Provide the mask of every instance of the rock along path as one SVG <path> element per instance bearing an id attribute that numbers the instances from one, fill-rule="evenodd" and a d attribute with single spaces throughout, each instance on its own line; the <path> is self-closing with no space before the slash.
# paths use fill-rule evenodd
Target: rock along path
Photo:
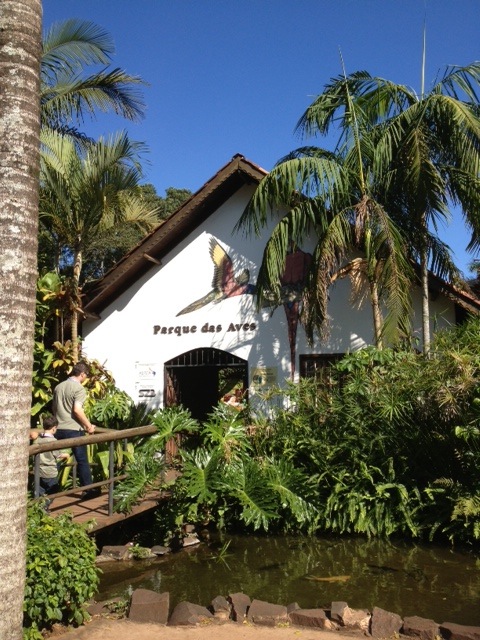
<path id="1" fill-rule="evenodd" d="M 51 638 L 66 640 L 336 640 L 348 640 L 364 637 L 361 632 L 341 633 L 337 631 L 326 631 L 315 628 L 297 627 L 269 627 L 258 625 L 236 623 L 232 622 L 205 624 L 197 626 L 165 626 L 146 623 L 137 623 L 127 620 L 120 620 L 101 618 L 95 618 L 93 621 L 77 629 L 67 629 L 63 632 L 56 632 Z"/>

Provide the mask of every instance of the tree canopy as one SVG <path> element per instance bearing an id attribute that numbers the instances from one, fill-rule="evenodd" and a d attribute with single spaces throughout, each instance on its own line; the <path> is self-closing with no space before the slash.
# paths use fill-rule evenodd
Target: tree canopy
<path id="1" fill-rule="evenodd" d="M 301 245 L 308 237 L 316 240 L 303 299 L 302 321 L 311 340 L 315 330 L 322 336 L 325 326 L 329 288 L 338 278 L 347 275 L 366 278 L 370 289 L 376 343 L 380 346 L 383 335 L 399 337 L 406 332 L 411 283 L 416 281 L 413 267 L 418 263 L 422 276 L 424 350 L 429 346 L 428 267 L 442 278 L 458 279 L 459 273 L 452 261 L 449 249 L 436 235 L 438 217 L 448 218 L 449 203 L 460 204 L 467 223 L 478 239 L 480 143 L 480 125 L 478 95 L 480 65 L 475 63 L 466 67 L 449 69 L 429 93 L 419 96 L 406 87 L 372 76 L 363 71 L 334 78 L 306 110 L 297 124 L 297 130 L 303 137 L 324 136 L 335 130 L 338 137 L 334 151 L 313 147 L 301 147 L 280 160 L 270 174 L 261 182 L 237 226 L 257 234 L 269 221 L 283 211 L 266 246 L 258 281 L 258 304 L 273 297 L 278 302 L 279 284 L 291 243 Z M 381 318 L 382 308 L 387 310 L 386 318 Z M 362 261 L 354 255 L 361 251 Z"/>

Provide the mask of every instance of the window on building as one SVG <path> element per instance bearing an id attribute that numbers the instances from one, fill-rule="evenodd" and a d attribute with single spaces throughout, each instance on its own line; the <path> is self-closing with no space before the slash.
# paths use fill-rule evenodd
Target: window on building
<path id="1" fill-rule="evenodd" d="M 300 374 L 300 378 L 315 378 L 320 383 L 331 385 L 330 369 L 331 365 L 343 358 L 344 354 L 318 354 L 308 355 L 302 354 L 299 356 Z"/>

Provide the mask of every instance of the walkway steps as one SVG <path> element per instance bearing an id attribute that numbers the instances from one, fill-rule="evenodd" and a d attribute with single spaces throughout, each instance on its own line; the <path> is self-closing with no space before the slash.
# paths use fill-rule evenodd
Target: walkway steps
<path id="1" fill-rule="evenodd" d="M 73 521 L 79 523 L 84 523 L 94 520 L 93 526 L 88 529 L 89 533 L 97 533 L 111 525 L 126 521 L 128 519 L 157 508 L 160 502 L 166 498 L 165 492 L 158 491 L 154 491 L 146 495 L 140 503 L 132 507 L 132 510 L 128 513 L 115 513 L 110 516 L 108 514 L 108 494 L 104 492 L 101 496 L 84 501 L 80 500 L 81 490 L 76 494 L 72 494 L 55 498 L 50 506 L 50 514 L 54 517 L 67 511 L 71 513 L 73 517 Z"/>

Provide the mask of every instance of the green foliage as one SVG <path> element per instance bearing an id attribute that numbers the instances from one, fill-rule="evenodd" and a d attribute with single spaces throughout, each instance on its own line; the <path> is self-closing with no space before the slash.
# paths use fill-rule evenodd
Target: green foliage
<path id="1" fill-rule="evenodd" d="M 157 426 L 157 433 L 146 439 L 138 445 L 134 454 L 126 467 L 127 479 L 117 485 L 114 495 L 116 511 L 123 512 L 130 511 L 132 507 L 153 485 L 158 487 L 162 480 L 161 476 L 165 468 L 165 445 L 172 438 L 184 434 L 196 432 L 199 424 L 193 419 L 188 411 L 180 407 L 172 407 L 156 412 L 153 416 L 148 413 L 151 423 Z"/>
<path id="2" fill-rule="evenodd" d="M 202 426 L 201 434 L 206 443 L 217 449 L 219 454 L 228 461 L 235 457 L 248 455 L 250 444 L 242 417 L 236 409 L 222 403 L 216 406 L 214 410 L 208 417 L 208 419 Z"/>
<path id="3" fill-rule="evenodd" d="M 56 354 L 52 351 L 45 348 L 43 341 L 36 339 L 34 343 L 34 351 L 32 377 L 32 398 L 31 415 L 36 416 L 47 408 L 51 401 L 54 387 L 58 381 L 57 377 L 54 375 L 52 364 Z"/>
<path id="4" fill-rule="evenodd" d="M 43 313 L 41 306 L 37 304 L 37 318 L 35 327 L 34 357 L 32 383 L 32 405 L 31 412 L 34 417 L 47 408 L 51 402 L 55 385 L 68 377 L 76 361 L 73 345 L 71 341 L 62 342 L 56 341 L 47 349 L 45 342 L 45 326 L 42 321 Z M 114 380 L 110 372 L 98 361 L 82 358 L 89 366 L 90 374 L 85 386 L 87 391 L 87 401 L 84 409 L 89 413 L 94 403 L 108 393 L 120 392 L 114 388 Z M 124 404 L 128 402 L 125 398 Z"/>
<path id="5" fill-rule="evenodd" d="M 165 190 L 165 197 L 159 196 L 156 192 L 154 185 L 150 184 L 144 184 L 139 187 L 143 199 L 158 211 L 159 220 L 165 220 L 191 196 L 192 192 L 187 189 L 181 189 L 170 187 Z"/>
<path id="6" fill-rule="evenodd" d="M 253 457 L 250 437 L 239 413 L 220 403 L 201 427 L 181 408 L 166 409 L 153 418 L 160 431 L 135 452 L 135 462 L 128 467 L 129 479 L 118 488 L 118 509 L 128 508 L 136 498 L 139 483 L 151 484 L 156 474 L 147 477 L 144 469 L 151 466 L 156 454 L 160 456 L 167 440 L 175 434 L 196 433 L 196 439 L 180 449 L 180 474 L 170 489 L 172 494 L 168 507 L 168 518 L 164 513 L 160 525 L 166 540 L 181 535 L 181 524 L 192 522 L 205 526 L 214 523 L 219 527 L 237 528 L 242 523 L 247 530 L 296 529 L 307 530 L 316 518 L 316 510 L 311 501 L 316 490 L 305 473 L 288 462 L 264 457 Z"/>
<path id="7" fill-rule="evenodd" d="M 180 436 L 179 475 L 170 487 L 171 499 L 158 520 L 159 543 L 181 535 L 183 523 L 249 531 L 324 532 L 358 534 L 374 537 L 398 536 L 448 539 L 453 543 L 476 543 L 480 538 L 480 496 L 477 488 L 480 465 L 480 318 L 472 318 L 465 324 L 437 334 L 429 359 L 409 349 L 379 349 L 371 347 L 347 355 L 316 379 L 307 379 L 269 393 L 269 415 L 258 417 L 255 425 L 245 425 L 244 412 L 238 413 L 221 403 L 201 426 L 186 411 L 180 407 L 159 411 L 153 418 L 159 432 L 139 447 L 129 480 L 121 488 L 125 505 L 132 504 L 139 487 L 158 482 L 159 471 L 153 467 L 156 456 L 163 461 L 165 445 L 170 438 Z"/>
<path id="8" fill-rule="evenodd" d="M 94 423 L 108 428 L 115 429 L 123 428 L 123 424 L 129 419 L 132 409 L 134 403 L 130 396 L 124 392 L 116 388 L 109 388 L 103 397 L 95 401 L 90 410 L 90 418 Z"/>
<path id="9" fill-rule="evenodd" d="M 105 428 L 121 430 L 143 426 L 150 424 L 153 413 L 144 403 L 135 404 L 128 394 L 114 387 L 109 389 L 104 397 L 92 403 L 89 414 L 92 422 Z M 142 438 L 138 438 L 125 444 L 121 441 L 116 442 L 114 448 L 114 457 L 115 469 L 117 473 L 134 459 L 135 446 L 142 442 Z M 90 445 L 93 454 L 100 466 L 103 478 L 108 478 L 109 472 L 109 443 Z"/>
<path id="10" fill-rule="evenodd" d="M 328 378 L 304 380 L 287 388 L 288 409 L 278 409 L 271 420 L 260 425 L 257 439 L 264 451 L 290 461 L 317 482 L 318 530 L 340 533 L 360 533 L 372 536 L 404 535 L 432 537 L 440 535 L 456 542 L 470 542 L 478 540 L 480 517 L 478 510 L 478 475 L 480 468 L 480 440 L 478 426 L 480 406 L 480 319 L 472 318 L 464 325 L 439 333 L 433 342 L 431 357 L 426 358 L 408 350 L 366 348 L 348 355 L 329 369 Z"/>
<path id="11" fill-rule="evenodd" d="M 158 451 L 163 448 L 168 441 L 176 436 L 192 434 L 197 432 L 199 427 L 198 422 L 192 418 L 190 412 L 182 407 L 174 406 L 176 407 L 168 407 L 157 412 L 152 418 L 152 422 L 157 428 L 157 433 L 152 436 L 146 448 L 153 452 Z"/>
<path id="12" fill-rule="evenodd" d="M 118 512 L 129 512 L 136 503 L 154 486 L 159 487 L 162 472 L 165 467 L 164 460 L 162 455 L 154 455 L 141 451 L 137 451 L 132 456 L 126 468 L 127 478 L 116 485 L 114 493 L 114 509 Z"/>
<path id="13" fill-rule="evenodd" d="M 53 519 L 47 514 L 38 503 L 30 506 L 28 511 L 27 534 L 26 579 L 24 606 L 24 640 L 39 640 L 43 637 L 40 631 L 50 628 L 54 622 L 79 625 L 89 617 L 85 606 L 95 593 L 99 582 L 98 571 L 95 565 L 96 547 L 94 540 L 89 537 L 84 527 L 73 523 L 70 514 L 65 514 Z"/>
<path id="14" fill-rule="evenodd" d="M 132 546 L 130 550 L 134 559 L 138 559 L 138 560 L 150 558 L 152 554 L 150 548 L 146 547 L 143 547 L 137 544 L 136 544 Z"/>

